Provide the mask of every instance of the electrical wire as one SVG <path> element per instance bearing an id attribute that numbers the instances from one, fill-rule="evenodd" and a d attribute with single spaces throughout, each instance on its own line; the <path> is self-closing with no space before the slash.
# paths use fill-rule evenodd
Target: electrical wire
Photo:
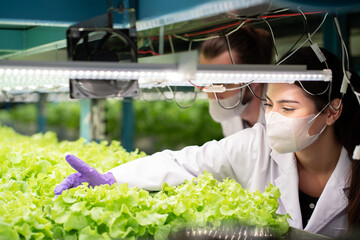
<path id="1" fill-rule="evenodd" d="M 240 93 L 240 97 L 237 103 L 230 107 L 223 106 L 220 102 L 219 97 L 218 99 L 217 93 L 214 93 L 215 98 L 217 102 L 219 105 L 220 106 L 224 109 L 229 110 L 233 109 L 238 106 L 241 102 L 243 97 L 243 93 L 242 91 L 238 92 Z"/>
<path id="2" fill-rule="evenodd" d="M 201 89 L 199 90 L 203 90 L 205 88 L 200 86 L 199 86 L 193 83 L 192 81 L 188 80 L 189 83 L 195 87 Z"/>
<path id="3" fill-rule="evenodd" d="M 146 47 L 146 46 L 148 42 L 148 40 L 143 39 L 145 38 L 140 38 L 139 40 L 138 38 L 137 45 L 139 49 Z"/>
<path id="4" fill-rule="evenodd" d="M 276 61 L 278 61 L 279 55 L 276 44 L 275 39 L 275 37 L 271 26 L 267 20 L 263 18 L 259 18 L 266 23 L 269 29 L 271 34 L 274 47 L 276 57 Z"/>
<path id="5" fill-rule="evenodd" d="M 243 90 L 247 87 L 250 87 L 250 85 L 253 81 L 247 83 L 235 88 L 231 88 L 227 89 L 225 87 L 225 91 L 231 91 L 240 89 L 239 94 L 240 92 L 240 97 L 238 102 L 232 106 L 230 107 L 223 106 L 220 101 L 218 97 L 216 92 L 213 93 L 217 102 L 221 108 L 222 107 L 224 109 L 229 110 L 233 109 L 239 105 L 243 100 L 245 90 Z M 256 95 L 251 89 L 250 91 L 256 96 Z"/>
<path id="6" fill-rule="evenodd" d="M 343 51 L 342 52 L 342 56 L 343 70 L 345 70 L 345 56 L 346 58 L 347 66 L 347 70 L 348 72 L 350 68 L 349 65 L 349 58 L 346 46 L 342 36 L 341 29 L 337 18 L 335 14 L 333 14 L 333 18 L 335 25 L 336 29 L 340 39 L 340 43 Z"/>
<path id="7" fill-rule="evenodd" d="M 253 95 L 258 99 L 262 101 L 266 101 L 267 100 L 256 95 L 256 93 L 255 93 L 250 85 L 248 85 L 248 88 Z"/>
<path id="8" fill-rule="evenodd" d="M 175 34 L 172 35 L 175 36 L 175 37 L 184 41 L 190 41 L 199 42 L 208 40 L 216 38 L 218 38 L 221 36 L 217 35 L 209 36 L 209 37 L 193 39 L 185 37 Z M 226 34 L 228 36 L 235 32 L 243 26 L 247 21 L 242 21 L 242 22 L 235 24 L 238 25 L 239 23 L 239 26 L 230 32 Z M 189 34 L 185 36 L 193 36 Z M 224 28 L 220 28 L 218 29 L 222 29 Z M 229 26 L 225 27 L 228 28 L 228 27 Z"/>
<path id="9" fill-rule="evenodd" d="M 306 33 L 306 31 L 304 31 L 300 37 L 298 39 L 287 52 L 285 55 L 285 56 L 289 54 L 293 49 L 300 41 L 304 36 Z"/>
<path id="10" fill-rule="evenodd" d="M 173 34 L 173 36 L 184 41 L 192 41 L 197 42 L 204 41 L 216 38 L 219 38 L 219 36 L 217 35 L 204 38 L 195 39 L 187 38 L 182 36 L 176 35 L 178 34 Z"/>
<path id="11" fill-rule="evenodd" d="M 184 37 L 190 37 L 199 35 L 203 35 L 215 32 L 218 32 L 222 30 L 227 29 L 232 27 L 243 23 L 245 21 L 241 21 L 239 22 L 233 23 L 228 25 L 212 29 L 204 31 L 194 33 L 186 34 L 185 33 Z"/>
<path id="12" fill-rule="evenodd" d="M 315 30 L 312 34 L 310 34 L 307 22 L 307 19 L 305 15 L 301 10 L 298 6 L 299 13 L 300 12 L 304 19 L 304 25 L 305 33 L 307 34 L 307 38 L 305 40 L 297 49 L 292 52 L 286 57 L 275 65 L 279 65 L 282 63 L 290 57 L 300 49 L 305 43 L 309 42 L 312 44 L 314 44 L 312 40 L 312 36 L 319 30 L 325 21 L 328 14 L 326 11 L 326 13 L 324 16 L 324 17 L 320 24 Z M 315 96 L 321 95 L 325 93 L 329 90 L 328 96 L 328 100 L 330 103 L 331 97 L 332 85 L 332 81 L 329 81 L 329 82 L 325 90 L 319 93 L 312 93 L 305 88 L 301 82 L 302 81 L 298 81 L 301 87 L 304 91 L 310 95 Z M 327 63 L 325 59 L 324 63 L 325 63 L 327 69 L 329 68 Z"/>
<path id="13" fill-rule="evenodd" d="M 148 38 L 149 44 L 148 42 L 150 49 L 154 52 L 155 52 L 154 48 L 152 44 L 152 42 L 149 36 Z"/>
<path id="14" fill-rule="evenodd" d="M 173 34 L 174 37 L 175 35 L 175 37 L 184 41 L 189 41 L 189 39 L 176 34 Z"/>
<path id="15" fill-rule="evenodd" d="M 188 38 L 175 34 L 172 35 L 175 36 L 175 37 L 184 41 L 192 41 L 197 42 L 204 41 L 220 37 L 219 35 L 215 35 L 203 38 L 194 39 Z M 240 24 L 239 25 L 239 26 L 230 32 L 225 35 L 226 36 L 228 36 L 235 32 L 243 26 L 246 22 L 247 21 L 243 21 L 239 24 L 238 22 L 236 25 Z M 190 34 L 186 36 L 191 36 Z M 220 28 L 218 29 L 222 29 L 224 28 Z M 227 27 L 228 29 L 228 26 Z"/>
<path id="16" fill-rule="evenodd" d="M 247 87 L 251 84 L 252 84 L 252 83 L 254 80 L 251 81 L 246 83 L 239 86 L 240 87 L 229 88 L 225 88 L 225 91 L 232 91 L 240 89 Z"/>
<path id="17" fill-rule="evenodd" d="M 306 39 L 305 39 L 303 43 L 299 45 L 299 47 L 284 58 L 280 61 L 276 63 L 276 65 L 280 65 L 281 64 L 289 58 L 308 42 L 308 38 Z M 315 35 L 322 26 L 324 23 L 328 14 L 327 11 L 322 21 L 319 25 L 310 36 L 313 37 L 311 36 Z"/>
<path id="18" fill-rule="evenodd" d="M 205 34 L 217 30 L 225 29 L 232 26 L 238 25 L 235 29 L 224 35 L 226 40 L 228 49 L 232 64 L 235 64 L 234 58 L 233 58 L 230 44 L 228 36 L 240 29 L 246 22 L 253 20 L 261 20 L 265 22 L 269 29 L 271 34 L 275 52 L 276 56 L 276 61 L 278 61 L 279 54 L 276 46 L 276 42 L 273 30 L 269 22 L 265 19 L 269 18 L 291 16 L 299 16 L 301 15 L 304 19 L 304 24 L 305 32 L 301 36 L 290 49 L 289 52 L 295 47 L 305 34 L 307 34 L 307 38 L 295 51 L 291 53 L 285 58 L 281 61 L 275 65 L 279 65 L 291 56 L 303 46 L 308 41 L 313 44 L 311 37 L 321 28 L 325 21 L 328 14 L 326 11 L 322 21 L 312 34 L 310 34 L 307 20 L 306 15 L 311 14 L 324 13 L 324 11 L 312 12 L 304 13 L 298 6 L 299 14 L 288 14 L 261 16 L 257 18 L 238 18 L 242 20 L 247 19 L 238 23 L 233 24 L 223 27 L 214 29 L 186 35 L 184 35 L 188 37 L 192 36 Z M 189 41 L 189 52 L 191 49 L 192 41 L 196 42 L 199 41 L 204 41 L 215 38 L 219 38 L 221 35 L 217 35 L 204 38 L 192 39 L 188 38 L 175 34 L 173 34 L 175 37 L 184 41 Z M 233 109 L 238 105 L 241 100 L 236 104 L 230 108 L 222 106 L 217 97 L 217 93 L 214 93 L 215 97 L 220 105 L 226 109 Z M 261 98 L 255 94 L 249 83 L 247 86 L 252 94 L 260 100 L 264 101 L 265 99 Z M 318 95 L 323 94 L 330 88 L 331 83 L 330 82 L 325 91 L 321 93 L 317 93 Z M 203 89 L 204 87 L 197 86 L 190 81 L 189 81 L 192 85 L 198 88 Z M 313 94 L 308 91 L 302 86 L 304 90 L 310 94 Z M 228 88 L 224 91 L 230 91 Z M 326 66 L 328 64 L 325 62 Z M 171 39 L 171 36 L 168 37 Z"/>
<path id="19" fill-rule="evenodd" d="M 176 104 L 178 106 L 181 108 L 186 109 L 191 107 L 195 102 L 197 98 L 197 94 L 196 90 L 194 93 L 195 93 L 194 97 L 189 105 L 185 106 L 179 103 L 179 102 L 176 98 L 176 90 L 173 90 L 169 85 L 166 85 L 166 86 L 169 90 L 172 95 L 172 98 L 170 98 L 166 97 L 164 93 L 158 88 L 155 89 L 164 97 L 165 101 L 167 101 L 169 102 L 173 100 Z M 174 88 L 176 89 L 176 87 Z"/>
<path id="20" fill-rule="evenodd" d="M 175 54 L 175 51 L 172 39 L 171 35 L 168 36 L 169 41 L 172 54 Z"/>
<path id="21" fill-rule="evenodd" d="M 242 88 L 247 87 L 253 95 L 257 98 L 262 101 L 266 101 L 266 99 L 260 97 L 256 95 L 256 94 L 253 90 L 251 86 L 251 84 L 252 84 L 254 80 L 253 80 L 249 82 L 248 82 L 245 84 L 235 88 L 226 88 L 225 91 L 232 91 L 237 90 Z"/>
<path id="22" fill-rule="evenodd" d="M 155 89 L 164 97 L 165 101 L 172 101 L 174 99 L 174 95 L 173 94 L 173 98 L 170 98 L 166 97 L 164 93 L 158 88 Z M 171 88 L 168 86 L 167 86 L 170 90 L 171 93 L 173 93 Z"/>
<path id="23" fill-rule="evenodd" d="M 242 23 L 244 18 L 239 18 L 237 19 L 242 19 L 242 21 L 224 26 L 208 30 L 194 33 L 186 34 L 185 33 L 184 37 L 189 37 L 193 36 L 202 35 L 214 32 L 216 32 L 232 27 Z M 274 18 L 287 17 L 298 16 L 301 14 L 299 13 L 291 13 L 289 14 L 280 14 L 274 15 L 261 16 L 259 17 L 267 19 Z M 324 11 L 315 11 L 313 12 L 306 12 L 305 15 L 310 15 L 315 14 L 324 13 Z M 248 22 L 252 20 L 258 20 L 255 18 L 251 19 L 248 19 L 244 22 Z"/>
<path id="24" fill-rule="evenodd" d="M 341 32 L 340 26 L 337 18 L 335 14 L 333 12 L 333 18 L 335 25 L 337 31 L 339 36 L 341 45 L 342 53 L 342 68 L 344 77 L 349 85 L 350 85 L 352 91 L 356 97 L 360 105 L 360 93 L 356 91 L 349 78 L 348 73 L 350 69 L 349 64 L 349 57 L 346 45 L 343 39 Z M 346 57 L 347 66 L 347 70 L 345 67 L 345 59 Z"/>
<path id="25" fill-rule="evenodd" d="M 301 48 L 306 42 L 311 42 L 309 43 L 314 44 L 311 38 L 312 38 L 313 35 L 318 31 L 325 21 L 326 17 L 327 17 L 328 13 L 326 13 L 322 21 L 316 30 L 311 34 L 310 34 L 308 26 L 307 19 L 305 15 L 301 10 L 299 6 L 298 8 L 299 12 L 300 12 L 304 19 L 304 28 L 307 34 L 308 35 L 306 40 L 294 51 L 281 61 L 277 63 L 277 65 L 281 64 Z M 330 80 L 325 90 L 319 93 L 312 93 L 307 90 L 303 85 L 301 81 L 298 81 L 303 90 L 308 94 L 314 96 L 325 94 L 328 90 L 328 99 L 329 103 L 331 102 L 332 82 Z M 335 107 L 330 104 L 331 107 L 335 110 L 339 110 L 342 101 L 343 95 L 342 95 L 339 106 L 335 108 Z M 327 63 L 326 60 L 324 62 L 327 68 L 329 68 Z"/>
<path id="26" fill-rule="evenodd" d="M 298 10 L 301 14 L 303 18 L 304 29 L 307 35 L 308 40 L 313 47 L 314 43 L 312 40 L 312 35 L 311 37 L 309 28 L 308 24 L 308 21 L 305 14 L 304 13 L 300 8 L 300 6 L 297 8 Z M 328 69 L 329 69 L 326 59 L 322 62 L 324 62 L 327 68 Z M 319 60 L 321 61 L 320 58 Z"/>
<path id="27" fill-rule="evenodd" d="M 212 29 L 199 32 L 184 34 L 184 36 L 173 34 L 174 37 L 181 39 L 185 41 L 189 41 L 189 37 L 197 36 L 199 35 L 203 35 L 215 32 L 219 32 L 219 31 L 233 27 L 243 23 L 246 18 L 245 23 L 254 20 L 259 20 L 259 18 L 250 18 L 238 17 L 237 19 L 242 20 L 239 22 L 233 23 L 225 26 L 219 27 Z M 291 13 L 287 14 L 282 14 L 272 15 L 260 16 L 260 18 L 268 19 L 275 18 L 298 16 L 302 15 L 299 13 Z M 305 12 L 304 14 L 306 15 L 310 15 L 323 13 L 326 11 L 314 11 L 312 12 Z M 204 38 L 200 39 L 193 39 L 193 41 L 197 41 L 195 40 L 202 41 L 207 39 L 209 38 Z M 153 37 L 154 40 L 159 39 L 159 37 Z M 167 36 L 164 38 L 168 38 Z"/>
<path id="28" fill-rule="evenodd" d="M 316 96 L 321 95 L 327 92 L 330 87 L 331 83 L 330 85 L 330 80 L 329 83 L 324 91 L 319 93 L 312 93 L 307 90 L 303 85 L 301 82 L 302 81 L 298 81 L 302 88 L 305 92 L 312 96 Z"/>
<path id="29" fill-rule="evenodd" d="M 150 54 L 154 55 L 158 56 L 159 54 L 151 50 L 148 50 L 144 51 L 138 51 L 139 54 L 145 54 L 152 53 Z"/>
<path id="30" fill-rule="evenodd" d="M 305 31 L 307 35 L 307 37 L 310 43 L 313 44 L 313 41 L 312 41 L 308 25 L 308 22 L 306 17 L 302 10 L 301 11 L 300 7 L 301 6 L 297 7 L 298 11 L 299 11 L 303 18 L 303 22 Z"/>
<path id="31" fill-rule="evenodd" d="M 195 90 L 195 94 L 193 99 L 189 105 L 185 106 L 179 103 L 179 102 L 176 98 L 176 86 L 174 91 L 173 92 L 171 88 L 169 88 L 173 93 L 174 98 L 173 98 L 177 106 L 178 106 L 183 109 L 187 109 L 194 105 L 195 101 L 196 102 L 197 97 L 197 93 Z"/>
<path id="32" fill-rule="evenodd" d="M 239 30 L 243 25 L 246 25 L 244 24 L 248 21 L 244 21 L 240 23 L 238 27 L 226 34 L 225 36 L 228 36 Z"/>
<path id="33" fill-rule="evenodd" d="M 235 32 L 239 29 L 246 23 L 253 20 L 260 20 L 258 19 L 264 20 L 269 27 L 270 28 L 270 32 L 272 32 L 272 28 L 271 28 L 270 24 L 265 20 L 267 19 L 274 18 L 287 17 L 296 16 L 300 16 L 301 14 L 302 13 L 293 13 L 291 14 L 269 15 L 265 16 L 261 16 L 257 18 L 250 18 L 238 17 L 241 21 L 239 22 L 230 24 L 225 26 L 212 29 L 204 31 L 193 33 L 183 35 L 185 36 L 176 35 L 178 34 L 173 34 L 173 36 L 184 41 L 189 41 L 191 40 L 195 42 L 204 41 L 215 38 L 219 38 L 221 36 L 217 35 L 203 38 L 190 39 L 190 37 L 201 35 L 203 35 L 214 32 L 218 32 L 222 30 L 227 29 L 234 26 L 238 25 L 240 25 L 228 33 L 227 34 L 228 36 Z M 309 12 L 303 13 L 305 15 L 324 13 L 326 11 L 317 11 L 313 12 Z M 274 42 L 274 34 L 272 33 L 273 40 Z M 273 45 L 276 46 L 276 44 Z"/>
<path id="34" fill-rule="evenodd" d="M 230 56 L 232 64 L 235 65 L 236 65 L 236 64 L 233 57 L 232 51 L 229 40 L 228 35 L 225 35 L 225 37 L 227 45 L 228 52 Z"/>

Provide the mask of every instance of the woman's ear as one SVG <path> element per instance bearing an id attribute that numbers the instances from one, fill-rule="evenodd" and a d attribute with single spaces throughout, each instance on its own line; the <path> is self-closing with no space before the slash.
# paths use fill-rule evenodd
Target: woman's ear
<path id="1" fill-rule="evenodd" d="M 329 126 L 334 124 L 336 120 L 340 117 L 342 110 L 343 105 L 342 104 L 342 100 L 338 98 L 336 98 L 331 101 L 331 102 L 327 112 L 327 117 L 326 124 L 329 125 Z"/>

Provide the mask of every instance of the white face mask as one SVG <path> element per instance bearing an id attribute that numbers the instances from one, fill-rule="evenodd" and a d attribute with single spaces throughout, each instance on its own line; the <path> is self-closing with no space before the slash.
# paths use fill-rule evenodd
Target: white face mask
<path id="1" fill-rule="evenodd" d="M 235 94 L 225 99 L 219 99 L 220 104 L 219 104 L 217 100 L 209 98 L 209 112 L 214 121 L 219 122 L 219 123 L 234 117 L 240 116 L 248 105 L 250 103 L 249 102 L 244 105 L 241 102 L 242 98 L 240 98 L 239 94 Z M 230 109 L 224 109 L 226 108 L 233 107 L 231 106 L 235 106 L 234 108 Z M 220 106 L 221 103 L 222 106 Z"/>
<path id="2" fill-rule="evenodd" d="M 266 122 L 266 136 L 271 148 L 276 151 L 280 153 L 287 153 L 300 151 L 304 149 L 316 141 L 320 135 L 325 129 L 327 125 L 325 125 L 319 133 L 309 136 L 309 130 L 315 120 L 320 114 L 328 105 L 326 105 L 324 109 L 320 111 L 317 115 L 313 114 L 307 116 L 302 118 L 292 118 L 286 117 L 277 112 L 270 112 L 265 114 Z"/>

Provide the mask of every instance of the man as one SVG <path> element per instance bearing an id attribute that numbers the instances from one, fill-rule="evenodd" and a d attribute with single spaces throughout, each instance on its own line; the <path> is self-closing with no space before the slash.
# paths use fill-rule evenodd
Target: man
<path id="1" fill-rule="evenodd" d="M 273 45 L 270 34 L 266 31 L 262 29 L 255 29 L 249 26 L 245 26 L 228 36 L 229 42 L 229 47 L 225 37 L 214 38 L 204 41 L 200 48 L 200 64 L 270 64 L 272 60 Z M 243 129 L 248 127 L 252 127 L 256 122 L 265 122 L 261 98 L 264 98 L 265 84 L 254 83 L 247 87 L 240 88 L 240 84 L 227 84 L 225 89 L 229 89 L 222 93 L 208 93 L 209 101 L 209 110 L 210 114 L 215 121 L 220 123 L 222 127 L 224 136 L 226 137 Z M 228 49 L 231 49 L 231 56 Z"/>

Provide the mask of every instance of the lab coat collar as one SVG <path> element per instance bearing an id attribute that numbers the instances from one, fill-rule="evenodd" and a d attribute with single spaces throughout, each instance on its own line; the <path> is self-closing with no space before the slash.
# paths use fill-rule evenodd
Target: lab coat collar
<path id="1" fill-rule="evenodd" d="M 306 231 L 315 232 L 319 232 L 323 228 L 331 221 L 340 213 L 345 210 L 348 204 L 348 199 L 345 191 L 349 188 L 348 179 L 348 175 L 350 171 L 351 166 L 351 162 L 345 149 L 343 147 L 337 164 L 322 193 L 319 199 L 312 215 L 305 229 Z"/>
<path id="2" fill-rule="evenodd" d="M 281 154 L 273 150 L 272 150 L 270 154 L 271 158 L 276 162 L 279 167 L 279 176 L 275 180 L 275 184 L 279 189 L 281 193 L 280 200 L 282 204 L 285 209 L 279 210 L 285 212 L 289 214 L 291 218 L 288 220 L 289 224 L 293 227 L 302 229 L 302 223 L 298 192 L 298 185 L 299 187 L 296 159 L 294 153 Z"/>
<path id="3" fill-rule="evenodd" d="M 339 160 L 319 199 L 312 215 L 305 229 L 307 231 L 316 233 L 326 226 L 329 222 L 346 208 L 348 201 L 346 194 L 346 190 L 350 187 L 347 180 L 351 165 L 351 161 L 346 150 L 343 147 L 339 159 Z M 296 158 L 294 153 L 281 154 L 275 151 L 271 151 L 270 156 L 277 164 L 280 170 L 279 175 L 275 180 L 275 185 L 280 188 L 281 195 L 280 200 L 285 208 L 284 210 L 293 218 L 288 220 L 291 227 L 303 229 L 301 211 L 299 202 L 298 187 L 299 185 Z"/>

